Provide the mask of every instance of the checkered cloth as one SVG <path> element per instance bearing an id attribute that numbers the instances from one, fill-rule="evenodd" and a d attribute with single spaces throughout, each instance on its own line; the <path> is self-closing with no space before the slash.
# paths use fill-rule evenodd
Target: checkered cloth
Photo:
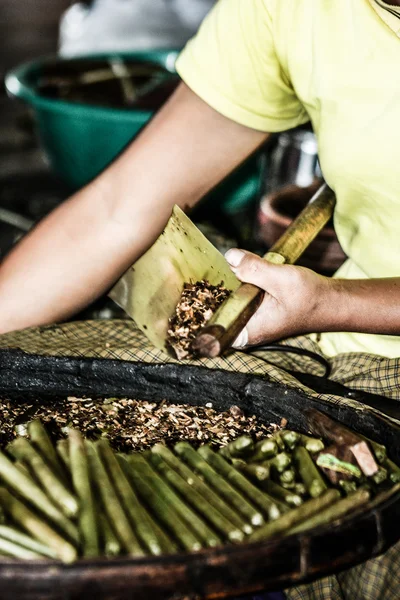
<path id="1" fill-rule="evenodd" d="M 29 353 L 45 356 L 53 356 L 99 358 L 151 363 L 167 363 L 178 362 L 152 346 L 131 320 L 99 321 L 75 322 L 14 332 L 0 336 L 0 349 L 8 348 L 19 349 Z M 288 600 L 400 600 L 400 542 L 382 556 L 335 576 L 331 576 L 304 586 L 299 586 L 286 591 Z M 272 381 L 302 389 L 308 394 L 330 403 L 350 405 L 357 411 L 365 410 L 360 404 L 337 396 L 318 394 L 304 386 L 284 369 L 301 371 L 320 376 L 322 367 L 314 361 L 302 356 L 262 351 L 251 355 L 236 351 L 223 357 L 185 361 L 180 363 L 202 366 L 206 368 L 262 375 Z M 360 353 L 347 353 L 330 359 L 332 370 L 330 378 L 351 387 L 394 398 L 400 400 L 400 359 L 392 359 Z M 305 336 L 289 339 L 285 343 L 321 354 L 317 341 Z M 399 425 L 398 421 L 390 419 Z"/>

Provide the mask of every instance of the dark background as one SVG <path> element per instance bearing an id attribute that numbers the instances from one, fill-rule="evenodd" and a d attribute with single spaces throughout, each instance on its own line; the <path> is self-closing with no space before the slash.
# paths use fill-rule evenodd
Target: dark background
<path id="1" fill-rule="evenodd" d="M 34 146 L 34 140 L 29 131 L 29 120 L 27 116 L 27 108 L 17 101 L 7 98 L 3 82 L 5 73 L 10 69 L 24 62 L 45 54 L 57 52 L 58 29 L 60 17 L 66 8 L 71 4 L 71 0 L 0 0 L 0 177 L 6 176 L 17 173 L 22 163 L 27 167 L 34 167 L 43 160 L 40 154 Z"/>
<path id="2" fill-rule="evenodd" d="M 6 70 L 24 61 L 40 55 L 56 51 L 59 19 L 64 10 L 71 4 L 71 0 L 1 0 L 0 5 L 0 74 L 2 80 Z"/>

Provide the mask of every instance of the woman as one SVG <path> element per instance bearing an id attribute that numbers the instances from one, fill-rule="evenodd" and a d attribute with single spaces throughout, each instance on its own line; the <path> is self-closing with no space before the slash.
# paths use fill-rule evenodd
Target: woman
<path id="1" fill-rule="evenodd" d="M 186 207 L 195 204 L 208 190 L 266 140 L 270 132 L 287 129 L 311 119 L 319 142 L 319 153 L 324 176 L 338 197 L 334 224 L 343 247 L 350 259 L 340 272 L 341 280 L 325 279 L 299 267 L 266 265 L 246 254 L 239 266 L 237 253 L 228 255 L 241 278 L 260 284 L 270 282 L 265 305 L 249 326 L 249 343 L 315 331 L 366 332 L 361 334 L 338 333 L 322 335 L 322 343 L 329 354 L 350 350 L 369 351 L 386 356 L 400 356 L 400 295 L 398 273 L 399 244 L 398 240 L 400 175 L 397 165 L 399 98 L 397 75 L 398 37 L 393 29 L 400 28 L 399 10 L 376 0 L 339 1 L 332 4 L 329 0 L 221 0 L 205 21 L 199 33 L 178 59 L 177 67 L 185 83 L 126 152 L 96 180 L 57 209 L 7 258 L 0 271 L 0 331 L 4 331 L 63 319 L 98 296 L 151 244 L 166 222 L 174 202 Z"/>
<path id="2" fill-rule="evenodd" d="M 340 241 L 349 258 L 335 279 L 325 278 L 301 267 L 269 265 L 253 255 L 234 249 L 226 256 L 239 278 L 256 284 L 266 290 L 264 302 L 241 338 L 246 343 L 278 339 L 304 333 L 321 332 L 321 350 L 330 355 L 345 352 L 368 352 L 387 357 L 400 356 L 400 245 L 398 233 L 400 229 L 400 172 L 398 165 L 400 109 L 400 89 L 398 78 L 400 0 L 351 0 L 220 0 L 178 60 L 177 69 L 185 82 L 126 152 L 98 178 L 57 209 L 28 236 L 5 261 L 0 270 L 0 332 L 62 320 L 103 293 L 133 261 L 145 251 L 164 227 L 173 204 L 190 207 L 268 138 L 269 133 L 285 130 L 311 120 L 318 139 L 320 161 L 325 179 L 336 193 L 335 227 Z M 288 598 L 398 599 L 396 571 L 390 580 L 388 560 L 400 562 L 400 549 L 395 547 L 385 556 L 345 575 L 288 592 Z"/>

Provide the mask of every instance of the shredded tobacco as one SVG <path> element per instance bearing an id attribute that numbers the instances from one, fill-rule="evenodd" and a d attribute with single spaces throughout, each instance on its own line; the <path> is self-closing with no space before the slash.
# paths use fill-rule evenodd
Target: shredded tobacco
<path id="1" fill-rule="evenodd" d="M 3 447 L 18 435 L 24 435 L 24 424 L 35 418 L 40 418 L 54 440 L 64 437 L 65 428 L 72 427 L 80 430 L 84 436 L 90 439 L 106 437 L 115 450 L 124 452 L 148 449 L 156 443 L 163 442 L 170 445 L 180 441 L 188 441 L 195 445 L 210 443 L 217 447 L 224 445 L 243 434 L 248 433 L 256 440 L 265 437 L 278 429 L 278 425 L 266 425 L 254 416 L 246 416 L 237 405 L 224 412 L 219 412 L 212 408 L 211 402 L 204 406 L 177 405 L 164 400 L 158 403 L 133 399 L 97 399 L 68 397 L 68 399 L 53 401 L 49 405 L 39 399 L 33 402 L 14 402 L 7 400 L 0 401 L 0 424 L 1 446 Z"/>
<path id="2" fill-rule="evenodd" d="M 184 288 L 174 314 L 169 321 L 170 326 L 168 332 L 167 343 L 174 351 L 178 359 L 189 358 L 193 358 L 194 354 L 191 348 L 191 345 L 200 329 L 208 322 L 216 310 L 230 294 L 229 290 L 223 286 L 223 281 L 218 285 L 212 285 L 206 280 L 202 280 L 195 283 L 185 283 Z"/>

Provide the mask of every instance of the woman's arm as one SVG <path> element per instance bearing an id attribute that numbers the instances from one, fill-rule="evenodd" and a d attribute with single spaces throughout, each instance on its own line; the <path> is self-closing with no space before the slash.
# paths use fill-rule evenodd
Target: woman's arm
<path id="1" fill-rule="evenodd" d="M 0 332 L 62 320 L 86 305 L 111 286 L 116 279 L 150 246 L 165 226 L 174 204 L 184 207 L 192 206 L 209 190 L 249 155 L 267 138 L 267 134 L 239 125 L 219 114 L 193 93 L 185 84 L 181 84 L 173 96 L 132 144 L 113 164 L 94 181 L 59 207 L 36 227 L 6 258 L 0 269 Z"/>
<path id="2" fill-rule="evenodd" d="M 308 269 L 296 266 L 271 264 L 252 254 L 235 248 L 227 252 L 226 257 L 232 269 L 240 280 L 256 285 L 266 291 L 262 304 L 236 342 L 236 346 L 272 341 L 305 333 L 337 331 L 400 335 L 400 278 L 389 278 L 362 280 L 333 279 L 321 276 Z"/>

